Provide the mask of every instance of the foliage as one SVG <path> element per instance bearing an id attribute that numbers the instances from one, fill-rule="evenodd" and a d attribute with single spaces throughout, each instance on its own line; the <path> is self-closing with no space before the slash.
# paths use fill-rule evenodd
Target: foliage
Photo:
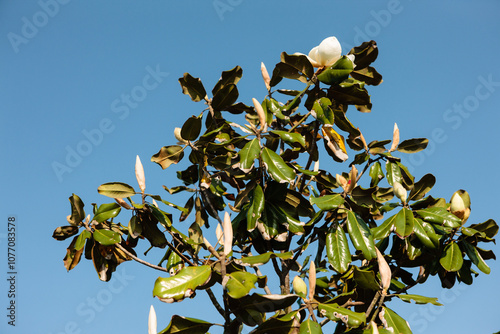
<path id="1" fill-rule="evenodd" d="M 347 56 L 340 57 L 331 66 L 315 69 L 306 55 L 282 53 L 270 77 L 263 65 L 262 73 L 268 94 L 263 101 L 253 100 L 253 106 L 238 102 L 238 82 L 243 74 L 239 66 L 224 72 L 209 96 L 201 80 L 187 73 L 179 80 L 183 92 L 195 102 L 206 102 L 200 115 L 190 117 L 175 133 L 179 143 L 163 147 L 150 159 L 164 169 L 187 158 L 190 166 L 175 173 L 181 184 L 170 188 L 163 186 L 168 193 L 156 195 L 146 193 L 144 172 L 140 160 L 135 163 L 140 191 L 119 182 L 103 184 L 98 189 L 100 194 L 113 198 L 116 202 L 94 206 L 91 214 L 86 217 L 83 201 L 76 195 L 70 196 L 71 210 L 67 226 L 58 227 L 52 236 L 58 240 L 73 238 L 63 262 L 67 270 L 74 269 L 82 255 L 93 262 L 100 280 L 109 281 L 117 266 L 123 262 L 134 259 L 153 268 L 170 273 L 170 277 L 159 277 L 153 287 L 153 295 L 166 303 L 179 302 L 205 290 L 220 315 L 226 333 L 240 332 L 244 326 L 254 327 L 252 333 L 320 333 L 328 321 L 337 322 L 336 332 L 384 332 L 396 329 L 398 333 L 411 333 L 408 323 L 386 305 L 393 299 L 440 305 L 437 299 L 406 293 L 436 274 L 444 288 L 450 288 L 457 282 L 472 284 L 479 271 L 489 274 L 490 270 L 485 261 L 496 257 L 492 251 L 481 249 L 478 244 L 493 242 L 499 226 L 492 220 L 465 226 L 470 213 L 470 200 L 466 191 L 458 190 L 449 201 L 427 195 L 437 180 L 429 173 L 416 180 L 395 153 L 413 153 L 425 149 L 428 140 L 422 138 L 399 141 L 399 129 L 395 126 L 392 140 L 366 142 L 360 130 L 348 118 L 349 105 L 364 113 L 372 110 L 368 86 L 381 84 L 382 76 L 371 66 L 379 54 L 376 42 L 370 41 L 352 49 Z M 216 323 L 175 315 L 162 333 L 205 333 Z M 153 247 L 166 250 L 158 266 L 137 258 L 134 248 L 146 238 Z M 274 89 L 284 79 L 296 80 L 304 85 L 303 90 Z M 181 193 L 188 194 L 185 206 L 175 205 L 164 198 Z M 320 155 L 324 166 L 337 172 L 342 164 L 347 171 L 334 175 L 319 166 Z M 131 217 L 123 224 L 115 221 L 124 208 Z M 217 297 L 211 289 L 216 285 L 222 285 L 222 295 Z M 269 285 L 279 285 L 281 294 L 272 294 Z M 289 99 L 281 104 L 276 95 Z M 209 227 L 215 219 L 218 228 Z"/>

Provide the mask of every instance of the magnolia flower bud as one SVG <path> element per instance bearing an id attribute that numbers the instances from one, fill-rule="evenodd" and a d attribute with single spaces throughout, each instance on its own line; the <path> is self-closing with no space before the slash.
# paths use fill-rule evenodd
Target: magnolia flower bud
<path id="1" fill-rule="evenodd" d="M 257 99 L 253 98 L 252 99 L 253 103 L 258 116 L 259 117 L 260 127 L 261 132 L 265 132 L 267 128 L 266 117 L 265 113 L 260 102 Z"/>
<path id="2" fill-rule="evenodd" d="M 143 166 L 138 155 L 137 155 L 136 159 L 135 172 L 137 181 L 140 189 L 143 194 L 144 192 L 146 187 L 145 182 L 145 178 Z"/>
<path id="3" fill-rule="evenodd" d="M 148 334 L 157 334 L 157 319 L 155 311 L 153 306 L 151 305 L 149 314 L 148 325 Z"/>
<path id="4" fill-rule="evenodd" d="M 464 190 L 457 190 L 452 196 L 450 203 L 450 212 L 459 218 L 464 222 L 467 220 L 470 214 L 470 209 L 471 203 L 469 194 Z"/>
<path id="5" fill-rule="evenodd" d="M 384 257 L 378 249 L 379 248 L 374 248 L 376 249 L 377 257 L 377 263 L 378 263 L 381 280 L 382 293 L 385 295 L 391 283 L 392 273 L 390 268 Z"/>
<path id="6" fill-rule="evenodd" d="M 133 208 L 121 198 L 115 198 L 115 201 L 122 207 L 129 210 L 132 210 Z"/>
<path id="7" fill-rule="evenodd" d="M 399 198 L 403 204 L 406 204 L 407 196 L 407 191 L 400 182 L 396 181 L 394 181 L 393 186 L 393 191 L 395 195 L 395 196 Z"/>
<path id="8" fill-rule="evenodd" d="M 268 72 L 263 62 L 261 62 L 261 73 L 265 84 L 268 91 L 270 91 L 271 87 L 270 86 L 270 82 L 271 80 Z"/>
<path id="9" fill-rule="evenodd" d="M 316 284 L 316 269 L 315 265 L 313 261 L 311 261 L 309 271 L 309 295 L 308 299 L 313 301 L 315 292 Z"/>
<path id="10" fill-rule="evenodd" d="M 342 49 L 340 44 L 336 37 L 332 37 L 325 38 L 319 45 L 315 47 L 309 52 L 308 57 L 311 63 L 315 67 L 327 67 L 333 65 L 341 56 Z"/>
<path id="11" fill-rule="evenodd" d="M 232 224 L 230 216 L 228 212 L 225 212 L 224 221 L 223 220 L 224 226 L 223 225 L 224 233 L 224 255 L 226 256 L 230 254 L 232 250 L 233 234 Z"/>
<path id="12" fill-rule="evenodd" d="M 187 143 L 189 142 L 182 138 L 181 133 L 181 129 L 180 127 L 176 127 L 174 130 L 174 135 L 176 139 L 177 139 L 180 144 L 184 145 L 189 144 Z"/>
<path id="13" fill-rule="evenodd" d="M 216 233 L 217 243 L 221 245 L 224 245 L 224 236 L 222 228 L 220 224 L 217 224 L 216 231 L 215 231 Z"/>
<path id="14" fill-rule="evenodd" d="M 298 276 L 295 276 L 292 282 L 293 289 L 296 294 L 303 298 L 306 298 L 307 292 L 307 286 L 303 279 Z"/>
<path id="15" fill-rule="evenodd" d="M 399 144 L 400 139 L 399 130 L 397 125 L 395 122 L 394 127 L 393 134 L 393 138 L 391 147 L 388 152 L 392 152 L 397 149 L 397 148 Z"/>
<path id="16" fill-rule="evenodd" d="M 339 185 L 345 190 L 343 191 L 347 191 L 348 187 L 348 182 L 346 178 L 339 174 L 336 174 L 336 180 Z"/>

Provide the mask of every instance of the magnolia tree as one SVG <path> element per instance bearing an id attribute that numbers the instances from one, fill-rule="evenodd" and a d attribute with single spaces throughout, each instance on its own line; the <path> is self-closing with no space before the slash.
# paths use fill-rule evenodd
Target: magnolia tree
<path id="1" fill-rule="evenodd" d="M 439 305 L 437 298 L 410 294 L 410 289 L 437 275 L 443 288 L 451 288 L 457 282 L 471 284 L 480 271 L 487 274 L 491 271 L 485 261 L 496 257 L 493 252 L 479 247 L 481 242 L 492 242 L 499 226 L 492 220 L 465 226 L 471 209 L 468 192 L 460 190 L 444 198 L 427 195 L 436 182 L 431 173 L 417 180 L 401 162 L 400 154 L 410 154 L 425 149 L 428 141 L 422 138 L 400 141 L 398 126 L 394 126 L 392 140 L 366 141 L 361 130 L 348 119 L 348 108 L 370 113 L 372 106 L 366 86 L 381 84 L 383 78 L 371 65 L 377 59 L 378 49 L 375 41 L 365 42 L 342 57 L 340 44 L 335 37 L 329 37 L 307 55 L 282 53 L 270 77 L 263 63 L 261 69 L 267 95 L 263 101 L 253 99 L 251 103 L 238 102 L 238 84 L 243 70 L 238 66 L 223 73 L 209 95 L 201 81 L 187 73 L 179 79 L 183 92 L 200 105 L 200 115 L 190 117 L 174 133 L 179 143 L 163 147 L 150 159 L 164 169 L 187 158 L 189 167 L 176 172 L 177 184 L 166 186 L 162 195 L 147 194 L 143 167 L 138 156 L 135 169 L 139 190 L 120 182 L 105 183 L 97 188 L 100 194 L 113 198 L 115 202 L 92 206 L 92 214 L 86 215 L 83 201 L 75 194 L 70 197 L 71 213 L 67 218 L 69 225 L 56 228 L 53 238 L 62 240 L 73 237 L 63 262 L 68 271 L 74 268 L 83 256 L 94 263 L 99 279 L 109 281 L 117 266 L 130 259 L 165 273 L 152 284 L 153 295 L 165 303 L 176 303 L 204 292 L 222 318 L 215 323 L 175 314 L 161 333 L 205 333 L 213 326 L 222 326 L 225 333 L 237 333 L 243 330 L 253 333 L 321 333 L 324 325 L 333 321 L 336 333 L 411 333 L 409 324 L 388 305 L 393 300 Z M 154 248 L 164 249 L 164 256 L 147 262 L 133 251 L 141 240 Z M 285 83 L 285 79 L 298 81 L 303 90 L 275 88 Z M 149 333 L 157 333 L 155 312 L 150 312 Z M 170 198 L 182 194 L 184 205 L 173 204 Z"/>

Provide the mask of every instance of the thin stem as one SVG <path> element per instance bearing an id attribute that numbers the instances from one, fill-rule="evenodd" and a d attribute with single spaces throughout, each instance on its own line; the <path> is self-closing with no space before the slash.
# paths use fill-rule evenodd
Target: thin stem
<path id="1" fill-rule="evenodd" d="M 117 247 L 137 262 L 138 262 L 149 267 L 162 271 L 166 272 L 170 272 L 167 269 L 156 265 L 152 264 L 137 257 L 121 245 L 118 243 L 114 245 Z"/>
<path id="2" fill-rule="evenodd" d="M 208 288 L 204 291 L 206 291 L 210 299 L 219 313 L 224 317 L 225 317 L 224 310 L 219 303 L 216 298 L 213 292 L 210 288 Z"/>

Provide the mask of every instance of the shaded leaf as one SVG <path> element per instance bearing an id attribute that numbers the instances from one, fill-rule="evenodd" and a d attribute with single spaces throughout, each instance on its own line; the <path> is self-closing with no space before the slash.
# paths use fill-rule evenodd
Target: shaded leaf
<path id="1" fill-rule="evenodd" d="M 247 230 L 252 231 L 256 226 L 257 221 L 261 216 L 264 209 L 265 200 L 264 196 L 264 192 L 259 184 L 257 184 L 252 191 L 249 196 L 251 202 L 247 212 Z"/>
<path id="2" fill-rule="evenodd" d="M 171 145 L 169 146 L 165 146 L 161 148 L 159 152 L 152 156 L 151 161 L 156 163 L 160 165 L 162 169 L 166 169 L 168 167 L 172 164 L 176 164 L 183 158 L 184 154 L 184 148 L 178 145 Z"/>
<path id="3" fill-rule="evenodd" d="M 223 71 L 219 80 L 212 90 L 212 94 L 215 95 L 219 90 L 227 85 L 235 85 L 238 83 L 242 76 L 242 68 L 239 66 L 237 66 L 232 69 L 227 71 Z"/>
<path id="4" fill-rule="evenodd" d="M 76 226 L 60 226 L 55 229 L 52 236 L 55 239 L 61 241 L 66 239 L 78 233 L 79 228 Z"/>
<path id="5" fill-rule="evenodd" d="M 181 334 L 183 333 L 188 334 L 205 334 L 214 324 L 207 322 L 202 320 L 174 315 L 171 320 L 168 326 L 157 334 Z"/>
<path id="6" fill-rule="evenodd" d="M 463 263 L 463 259 L 462 252 L 456 242 L 452 242 L 445 247 L 443 256 L 441 257 L 439 261 L 442 266 L 446 271 L 451 272 L 456 272 L 461 268 Z"/>
<path id="7" fill-rule="evenodd" d="M 413 188 L 411 189 L 408 200 L 414 200 L 414 201 L 422 199 L 432 188 L 436 182 L 436 178 L 431 174 L 425 174 L 419 181 L 415 183 Z"/>
<path id="8" fill-rule="evenodd" d="M 189 95 L 191 99 L 195 102 L 199 102 L 206 97 L 206 92 L 200 79 L 192 77 L 189 73 L 184 73 L 183 77 L 179 79 L 179 83 L 180 83 L 184 94 Z"/>
<path id="9" fill-rule="evenodd" d="M 399 152 L 406 153 L 415 153 L 423 150 L 427 147 L 428 143 L 428 139 L 424 138 L 418 138 L 414 139 L 406 140 L 399 144 L 397 149 Z"/>
<path id="10" fill-rule="evenodd" d="M 136 194 L 136 193 L 133 187 L 132 187 L 127 184 L 119 182 L 113 182 L 111 183 L 105 183 L 98 187 L 98 192 L 102 195 L 104 195 L 113 198 L 123 198 L 130 197 Z"/>
<path id="11" fill-rule="evenodd" d="M 81 223 L 85 218 L 84 203 L 77 195 L 73 194 L 69 198 L 69 200 L 71 204 L 71 216 L 68 217 L 68 222 L 72 225 L 77 225 Z"/>
<path id="12" fill-rule="evenodd" d="M 214 96 L 211 103 L 213 110 L 218 111 L 224 110 L 233 105 L 237 101 L 239 94 L 237 87 L 233 84 L 228 84 L 219 90 Z"/>
<path id="13" fill-rule="evenodd" d="M 202 121 L 201 117 L 192 116 L 186 120 L 181 129 L 181 137 L 186 140 L 192 141 L 196 139 L 199 135 L 201 130 L 202 122 Z"/>

